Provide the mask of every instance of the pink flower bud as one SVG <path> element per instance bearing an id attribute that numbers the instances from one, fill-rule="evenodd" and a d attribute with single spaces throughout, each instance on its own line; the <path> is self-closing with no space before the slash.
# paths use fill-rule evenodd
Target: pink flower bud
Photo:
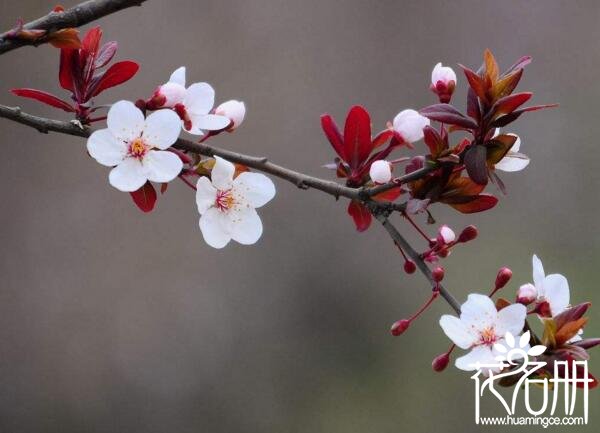
<path id="1" fill-rule="evenodd" d="M 414 261 L 410 260 L 406 260 L 404 264 L 404 270 L 407 274 L 411 274 L 415 272 L 416 270 L 416 265 Z"/>
<path id="2" fill-rule="evenodd" d="M 537 296 L 537 290 L 533 284 L 528 283 L 523 285 L 518 289 L 517 294 L 517 302 L 524 305 L 528 305 L 536 300 Z"/>
<path id="3" fill-rule="evenodd" d="M 391 328 L 390 331 L 393 336 L 398 336 L 405 332 L 409 327 L 410 325 L 410 321 L 406 319 L 402 319 L 394 323 Z"/>
<path id="4" fill-rule="evenodd" d="M 384 160 L 377 160 L 371 164 L 369 173 L 371 178 L 375 183 L 382 184 L 388 183 L 392 177 L 391 168 L 391 164 Z"/>
<path id="5" fill-rule="evenodd" d="M 452 68 L 442 66 L 442 63 L 437 63 L 432 72 L 430 89 L 438 95 L 440 102 L 447 103 L 450 101 L 456 85 L 457 79 L 456 75 Z"/>
<path id="6" fill-rule="evenodd" d="M 155 95 L 159 97 L 164 97 L 163 107 L 173 107 L 177 104 L 182 103 L 184 99 L 186 91 L 185 87 L 177 83 L 169 82 L 162 85 L 156 90 Z"/>
<path id="7" fill-rule="evenodd" d="M 224 116 L 229 118 L 232 122 L 232 126 L 227 129 L 231 131 L 235 129 L 241 125 L 245 117 L 246 110 L 245 105 L 243 102 L 235 100 L 229 100 L 219 105 L 215 110 L 215 114 Z"/>
<path id="8" fill-rule="evenodd" d="M 498 290 L 502 288 L 509 282 L 512 277 L 512 272 L 509 268 L 505 267 L 504 267 L 499 270 L 495 282 L 495 290 Z"/>
<path id="9" fill-rule="evenodd" d="M 411 143 L 415 142 L 423 138 L 423 127 L 430 125 L 430 120 L 420 114 L 416 110 L 406 109 L 396 115 L 393 121 L 393 129 L 402 136 L 405 141 Z"/>
<path id="10" fill-rule="evenodd" d="M 458 238 L 457 242 L 462 243 L 468 242 L 476 238 L 478 234 L 478 231 L 476 227 L 472 225 L 465 227 L 461 233 Z"/>
<path id="11" fill-rule="evenodd" d="M 439 230 L 437 239 L 439 244 L 448 244 L 453 242 L 456 238 L 456 236 L 453 230 L 446 225 L 442 225 Z"/>
<path id="12" fill-rule="evenodd" d="M 448 366 L 450 358 L 450 353 L 449 355 L 448 351 L 437 356 L 432 362 L 432 367 L 434 371 L 439 372 L 443 371 Z"/>
<path id="13" fill-rule="evenodd" d="M 443 268 L 442 267 L 438 267 L 434 269 L 432 273 L 432 276 L 435 282 L 438 283 L 442 281 L 444 277 L 445 272 Z"/>

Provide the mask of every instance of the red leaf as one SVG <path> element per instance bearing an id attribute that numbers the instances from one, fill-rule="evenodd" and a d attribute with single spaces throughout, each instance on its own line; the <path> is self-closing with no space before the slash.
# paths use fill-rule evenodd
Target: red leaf
<path id="1" fill-rule="evenodd" d="M 347 116 L 344 131 L 344 140 L 345 152 L 349 159 L 347 161 L 353 169 L 358 168 L 361 164 L 367 160 L 373 148 L 373 144 L 371 138 L 371 127 L 369 114 L 362 106 L 353 106 L 350 110 Z"/>
<path id="2" fill-rule="evenodd" d="M 481 109 L 479 104 L 479 100 L 476 95 L 472 88 L 469 87 L 467 97 L 467 114 L 471 117 L 478 123 L 481 119 Z"/>
<path id="3" fill-rule="evenodd" d="M 99 27 L 94 27 L 87 32 L 82 42 L 82 49 L 89 53 L 93 53 L 94 57 L 98 51 L 99 44 L 102 36 L 102 29 Z"/>
<path id="4" fill-rule="evenodd" d="M 321 116 L 321 125 L 324 132 L 330 143 L 338 155 L 342 160 L 347 162 L 347 157 L 344 146 L 343 139 L 335 122 L 331 116 L 327 114 Z"/>
<path id="5" fill-rule="evenodd" d="M 401 187 L 395 187 L 388 190 L 373 196 L 372 199 L 379 202 L 386 201 L 392 202 L 396 200 L 402 193 L 403 191 Z"/>
<path id="6" fill-rule="evenodd" d="M 471 201 L 467 203 L 462 203 L 450 204 L 450 206 L 462 213 L 472 213 L 481 212 L 493 208 L 497 204 L 498 200 L 497 198 L 491 195 L 483 193 L 477 196 Z"/>
<path id="7" fill-rule="evenodd" d="M 517 70 L 521 70 L 526 66 L 531 63 L 533 57 L 529 56 L 523 56 L 514 64 L 506 71 L 503 73 L 503 77 Z"/>
<path id="8" fill-rule="evenodd" d="M 466 67 L 462 65 L 458 65 L 462 68 L 470 87 L 481 100 L 485 102 L 487 101 L 486 93 L 486 89 L 483 80 L 477 73 Z"/>
<path id="9" fill-rule="evenodd" d="M 544 105 L 540 105 L 528 107 L 521 109 L 516 110 L 509 114 L 499 117 L 489 126 L 494 127 L 503 127 L 511 123 L 521 116 L 525 112 L 535 111 L 548 108 L 553 108 L 558 107 L 558 104 L 546 104 Z"/>
<path id="10" fill-rule="evenodd" d="M 122 84 L 130 79 L 137 73 L 139 66 L 136 62 L 130 61 L 122 61 L 114 64 L 103 74 L 100 77 L 94 78 L 90 87 L 90 97 L 96 96 L 103 91 L 109 88 Z"/>
<path id="11" fill-rule="evenodd" d="M 131 197 L 138 208 L 144 212 L 149 212 L 153 210 L 157 199 L 157 195 L 155 190 L 153 186 L 150 182 L 148 182 L 139 189 L 133 192 L 130 192 Z"/>
<path id="12" fill-rule="evenodd" d="M 424 108 L 420 112 L 421 114 L 429 119 L 448 124 L 461 126 L 470 129 L 474 129 L 478 126 L 476 122 L 460 113 L 456 108 L 449 104 L 435 104 Z"/>
<path id="13" fill-rule="evenodd" d="M 530 99 L 534 95 L 529 92 L 517 93 L 519 94 L 510 95 L 500 98 L 493 106 L 490 111 L 489 118 L 492 119 L 492 118 L 511 113 Z"/>
<path id="14" fill-rule="evenodd" d="M 387 130 L 382 131 L 376 135 L 376 136 L 373 140 L 373 148 L 377 148 L 383 145 L 395 135 L 394 131 L 390 129 L 385 129 Z"/>
<path id="15" fill-rule="evenodd" d="M 487 151 L 485 146 L 479 145 L 474 145 L 465 152 L 464 163 L 468 174 L 471 179 L 478 184 L 483 185 L 487 184 L 488 174 L 486 159 Z"/>
<path id="16" fill-rule="evenodd" d="M 112 41 L 103 45 L 100 50 L 95 61 L 94 68 L 101 68 L 110 62 L 116 53 L 118 46 L 117 42 Z"/>
<path id="17" fill-rule="evenodd" d="M 368 229 L 370 225 L 372 220 L 372 216 L 368 209 L 363 205 L 360 201 L 352 200 L 349 204 L 347 211 L 349 215 L 353 218 L 357 231 L 362 232 Z"/>
<path id="18" fill-rule="evenodd" d="M 12 89 L 11 92 L 16 95 L 27 98 L 33 99 L 46 104 L 63 110 L 67 112 L 75 112 L 75 109 L 68 103 L 64 101 L 53 95 L 43 91 L 32 89 Z"/>
<path id="19" fill-rule="evenodd" d="M 78 55 L 78 50 L 74 49 L 61 49 L 60 61 L 59 76 L 59 81 L 62 88 L 69 91 L 73 92 L 74 89 L 73 84 L 73 70 L 75 59 Z"/>
<path id="20" fill-rule="evenodd" d="M 424 143 L 428 146 L 431 156 L 435 158 L 444 150 L 446 146 L 444 141 L 439 134 L 435 129 L 428 125 L 423 129 L 424 137 Z"/>

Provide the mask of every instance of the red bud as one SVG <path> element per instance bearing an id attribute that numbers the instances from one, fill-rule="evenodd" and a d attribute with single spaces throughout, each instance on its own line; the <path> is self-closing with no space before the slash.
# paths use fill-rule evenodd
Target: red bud
<path id="1" fill-rule="evenodd" d="M 391 328 L 390 331 L 393 336 L 398 336 L 405 332 L 409 327 L 410 325 L 410 321 L 405 319 L 403 319 L 394 323 Z"/>
<path id="2" fill-rule="evenodd" d="M 442 281 L 444 277 L 445 272 L 443 268 L 442 267 L 438 267 L 433 270 L 432 275 L 434 281 L 438 283 Z"/>
<path id="3" fill-rule="evenodd" d="M 512 277 L 512 272 L 509 268 L 505 267 L 504 267 L 499 270 L 495 282 L 495 290 L 498 290 L 504 287 L 509 282 Z"/>
<path id="4" fill-rule="evenodd" d="M 416 265 L 414 261 L 410 260 L 406 260 L 404 264 L 404 270 L 407 274 L 411 274 L 414 273 L 416 269 Z"/>
<path id="5" fill-rule="evenodd" d="M 462 243 L 468 242 L 476 238 L 478 234 L 478 231 L 476 227 L 472 225 L 465 227 L 461 233 L 458 238 L 457 242 Z"/>
<path id="6" fill-rule="evenodd" d="M 439 372 L 443 371 L 448 366 L 450 358 L 450 353 L 449 355 L 448 351 L 437 356 L 432 362 L 432 367 L 434 371 Z"/>

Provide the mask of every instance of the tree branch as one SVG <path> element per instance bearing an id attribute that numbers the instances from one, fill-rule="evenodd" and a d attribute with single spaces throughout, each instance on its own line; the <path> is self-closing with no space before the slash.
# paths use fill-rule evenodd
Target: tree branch
<path id="1" fill-rule="evenodd" d="M 64 28 L 80 27 L 107 15 L 134 6 L 140 6 L 145 0 L 89 0 L 62 12 L 52 12 L 40 18 L 25 24 L 22 29 L 29 30 L 46 30 L 48 34 Z M 10 37 L 11 31 L 0 34 L 0 55 L 23 46 L 32 45 L 36 46 L 47 41 L 47 37 L 44 36 L 35 40 L 28 40 L 18 39 Z"/>

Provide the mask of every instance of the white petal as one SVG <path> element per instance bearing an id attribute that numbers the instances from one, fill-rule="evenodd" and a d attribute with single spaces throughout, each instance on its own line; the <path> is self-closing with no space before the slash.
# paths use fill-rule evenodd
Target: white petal
<path id="1" fill-rule="evenodd" d="M 165 101 L 162 107 L 173 107 L 177 104 L 182 103 L 186 93 L 185 87 L 179 84 L 171 82 L 169 82 L 160 86 L 158 93 L 165 97 Z"/>
<path id="2" fill-rule="evenodd" d="M 273 182 L 266 176 L 260 173 L 244 172 L 233 180 L 234 188 L 234 194 L 242 196 L 245 202 L 254 208 L 258 208 L 264 205 L 274 197 L 276 192 Z"/>
<path id="3" fill-rule="evenodd" d="M 461 320 L 454 316 L 450 315 L 443 315 L 440 319 L 439 323 L 446 335 L 459 347 L 463 349 L 468 349 L 477 341 L 473 333 L 469 331 L 469 329 Z"/>
<path id="4" fill-rule="evenodd" d="M 107 116 L 107 124 L 108 128 L 117 138 L 125 141 L 129 141 L 140 136 L 141 133 L 144 126 L 144 114 L 130 101 L 121 100 L 112 105 Z"/>
<path id="5" fill-rule="evenodd" d="M 212 170 L 211 175 L 212 184 L 219 190 L 227 190 L 233 187 L 233 178 L 235 171 L 235 165 L 228 161 L 220 157 L 216 156 L 215 157 L 216 162 Z"/>
<path id="6" fill-rule="evenodd" d="M 127 145 L 122 140 L 118 140 L 108 129 L 102 129 L 94 132 L 87 140 L 87 149 L 90 155 L 100 164 L 111 167 L 119 164 L 123 160 L 127 153 Z"/>
<path id="7" fill-rule="evenodd" d="M 484 364 L 495 364 L 497 363 L 491 349 L 487 346 L 477 346 L 464 356 L 457 358 L 455 362 L 455 366 L 460 369 L 466 371 L 472 371 L 478 369 L 476 365 L 477 363 Z"/>
<path id="8" fill-rule="evenodd" d="M 183 164 L 180 158 L 174 153 L 167 151 L 159 151 L 153 150 L 148 152 L 143 161 L 145 170 L 148 180 L 161 183 L 168 182 L 174 179 L 181 171 L 183 167 Z"/>
<path id="9" fill-rule="evenodd" d="M 153 147 L 164 150 L 171 146 L 177 139 L 181 130 L 181 121 L 179 117 L 173 110 L 163 109 L 154 112 L 147 117 L 145 121 L 145 125 L 143 131 L 143 138 L 145 143 Z"/>
<path id="10" fill-rule="evenodd" d="M 486 328 L 493 326 L 497 317 L 497 310 L 492 300 L 487 296 L 479 294 L 470 294 L 466 302 L 461 307 L 461 320 L 467 325 L 478 331 L 482 331 Z"/>
<path id="11" fill-rule="evenodd" d="M 456 75 L 452 68 L 442 66 L 442 62 L 436 64 L 432 72 L 432 77 L 431 75 L 432 83 L 435 86 L 439 80 L 446 84 L 453 80 L 456 84 Z"/>
<path id="12" fill-rule="evenodd" d="M 245 105 L 243 102 L 235 100 L 229 100 L 219 105 L 215 110 L 215 114 L 221 115 L 226 117 L 230 119 L 233 123 L 231 129 L 235 129 L 241 125 L 245 117 L 246 110 Z"/>
<path id="13" fill-rule="evenodd" d="M 506 342 L 509 347 L 514 348 L 515 346 L 515 339 L 513 334 L 509 332 L 506 332 L 504 336 L 504 338 Z"/>
<path id="14" fill-rule="evenodd" d="M 427 118 L 419 114 L 416 110 L 406 109 L 396 115 L 393 121 L 393 128 L 407 141 L 411 143 L 415 142 L 423 138 L 423 128 L 428 125 L 430 125 L 430 120 Z"/>
<path id="15" fill-rule="evenodd" d="M 543 284 L 544 290 L 544 297 L 549 303 L 552 316 L 555 316 L 563 311 L 568 307 L 570 300 L 570 293 L 567 279 L 563 275 L 557 274 L 552 274 L 545 277 Z"/>
<path id="16" fill-rule="evenodd" d="M 196 187 L 196 201 L 199 213 L 202 215 L 215 204 L 216 197 L 217 191 L 212 184 L 208 177 L 203 176 L 198 179 Z"/>
<path id="17" fill-rule="evenodd" d="M 540 259 L 534 254 L 532 258 L 533 274 L 533 281 L 535 286 L 538 291 L 538 295 L 542 295 L 544 294 L 539 292 L 542 290 L 543 282 L 545 275 L 543 265 Z"/>
<path id="18" fill-rule="evenodd" d="M 255 209 L 251 208 L 245 208 L 239 211 L 234 211 L 230 213 L 231 235 L 232 239 L 244 245 L 250 245 L 256 243 L 261 236 L 263 231 L 262 222 Z"/>
<path id="19" fill-rule="evenodd" d="M 516 153 L 519 152 L 521 144 L 521 140 L 519 136 L 516 134 L 512 133 L 508 133 L 507 135 L 516 137 L 516 139 L 513 145 L 510 149 L 510 152 Z"/>
<path id="20" fill-rule="evenodd" d="M 520 154 L 516 155 L 511 155 L 512 152 L 509 152 L 506 156 L 495 165 L 496 169 L 507 172 L 514 172 L 522 170 L 528 166 L 530 159 L 524 155 Z"/>
<path id="21" fill-rule="evenodd" d="M 504 336 L 505 333 L 509 332 L 514 336 L 520 335 L 525 323 L 526 313 L 526 307 L 521 304 L 513 304 L 501 309 L 498 313 L 497 317 L 496 334 Z"/>
<path id="22" fill-rule="evenodd" d="M 530 331 L 526 331 L 526 332 L 522 334 L 519 340 L 519 347 L 522 348 L 526 347 L 529 344 L 530 340 Z"/>
<path id="23" fill-rule="evenodd" d="M 192 130 L 187 132 L 194 133 L 190 131 L 209 130 L 214 131 L 223 129 L 229 126 L 231 122 L 230 119 L 224 116 L 212 114 L 205 114 L 197 115 L 189 112 L 189 116 L 192 123 Z"/>
<path id="24" fill-rule="evenodd" d="M 185 98 L 184 99 L 184 104 L 188 114 L 206 114 L 213 108 L 215 93 L 212 87 L 207 83 L 194 83 L 187 89 Z"/>
<path id="25" fill-rule="evenodd" d="M 119 190 L 126 192 L 132 192 L 137 190 L 145 184 L 147 180 L 142 164 L 136 158 L 125 158 L 119 165 L 112 169 L 109 175 L 109 181 L 111 185 Z"/>
<path id="26" fill-rule="evenodd" d="M 186 68 L 183 66 L 181 66 L 172 73 L 169 79 L 169 82 L 177 84 L 183 86 L 185 86 L 186 80 Z"/>
<path id="27" fill-rule="evenodd" d="M 220 249 L 226 246 L 231 239 L 229 224 L 229 217 L 215 208 L 210 208 L 200 218 L 199 225 L 205 242 L 212 247 Z"/>

